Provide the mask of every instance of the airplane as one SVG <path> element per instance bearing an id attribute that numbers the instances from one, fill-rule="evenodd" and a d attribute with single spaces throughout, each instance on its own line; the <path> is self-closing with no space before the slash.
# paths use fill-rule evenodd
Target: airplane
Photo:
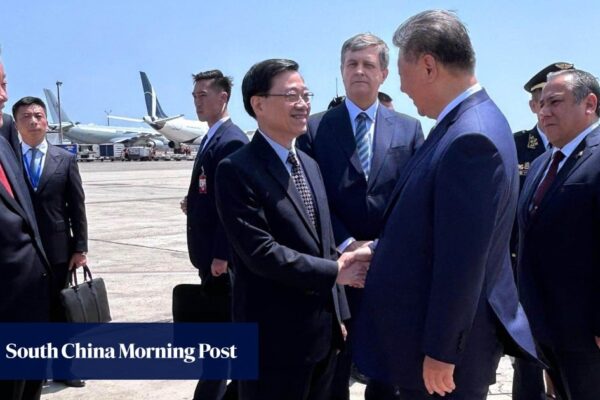
<path id="1" fill-rule="evenodd" d="M 199 144 L 209 129 L 207 123 L 196 120 L 185 119 L 183 114 L 169 117 L 163 110 L 158 100 L 156 93 L 149 80 L 145 72 L 140 71 L 140 75 L 148 114 L 141 119 L 115 116 L 109 116 L 109 118 L 136 122 L 144 122 L 157 131 L 164 135 L 169 141 L 169 147 L 174 148 L 179 148 L 181 144 Z"/>
<path id="2" fill-rule="evenodd" d="M 168 141 L 159 133 L 149 128 L 135 127 L 104 126 L 92 124 L 82 124 L 71 120 L 61 106 L 60 112 L 63 135 L 75 143 L 89 144 L 122 143 L 130 146 L 165 147 Z M 53 121 L 58 121 L 58 102 L 53 92 L 48 89 L 43 89 Z M 50 124 L 50 130 L 58 130 L 58 123 Z"/>

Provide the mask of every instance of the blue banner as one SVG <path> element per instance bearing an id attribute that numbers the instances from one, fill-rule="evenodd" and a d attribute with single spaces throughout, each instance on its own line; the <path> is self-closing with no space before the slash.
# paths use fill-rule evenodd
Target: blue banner
<path id="1" fill-rule="evenodd" d="M 0 379 L 227 379 L 258 379 L 258 330 L 256 324 L 225 323 L 118 323 L 96 324 L 44 323 L 0 323 Z"/>

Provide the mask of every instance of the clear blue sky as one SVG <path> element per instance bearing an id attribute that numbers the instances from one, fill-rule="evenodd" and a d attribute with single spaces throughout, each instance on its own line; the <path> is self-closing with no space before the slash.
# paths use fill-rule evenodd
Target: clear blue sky
<path id="1" fill-rule="evenodd" d="M 111 0 L 92 2 L 74 0 L 17 2 L 9 0 L 0 4 L 0 43 L 9 85 L 9 109 L 18 98 L 28 95 L 43 97 L 44 86 L 56 91 L 55 81 L 62 80 L 61 95 L 62 104 L 71 118 L 86 123 L 106 124 L 105 110 L 112 110 L 113 115 L 140 117 L 146 114 L 138 71 L 146 71 L 158 94 L 164 110 L 170 115 L 182 113 L 194 119 L 191 73 L 217 68 L 234 77 L 234 90 L 230 104 L 231 117 L 243 130 L 254 129 L 256 124 L 243 110 L 240 87 L 245 72 L 257 61 L 275 57 L 290 58 L 299 62 L 305 81 L 314 93 L 313 112 L 323 110 L 335 94 L 337 77 L 340 95 L 344 91 L 339 70 L 339 50 L 344 40 L 356 33 L 369 31 L 383 38 L 391 48 L 390 76 L 381 88 L 393 97 L 397 110 L 417 117 L 416 110 L 409 98 L 399 92 L 399 80 L 395 64 L 397 53 L 391 42 L 392 34 L 400 23 L 417 12 L 432 8 L 454 9 L 468 27 L 477 55 L 477 77 L 504 112 L 514 130 L 530 128 L 536 122 L 527 105 L 528 95 L 521 87 L 538 70 L 555 61 L 568 61 L 598 76 L 600 68 L 599 33 L 595 21 L 600 12 L 600 1 L 578 1 L 568 4 L 558 0 L 526 1 L 456 0 L 452 1 L 400 0 L 358 2 L 353 0 L 248 1 L 150 0 L 141 1 Z M 422 119 L 426 130 L 433 124 L 430 120 Z"/>

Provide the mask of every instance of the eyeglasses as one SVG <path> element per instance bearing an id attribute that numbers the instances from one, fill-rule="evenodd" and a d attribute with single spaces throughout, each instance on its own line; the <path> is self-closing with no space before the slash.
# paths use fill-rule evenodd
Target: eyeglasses
<path id="1" fill-rule="evenodd" d="M 265 93 L 258 96 L 271 97 L 273 96 L 278 97 L 284 97 L 286 101 L 293 104 L 297 103 L 302 99 L 306 104 L 310 103 L 315 93 L 309 92 L 305 92 L 301 93 L 295 92 L 290 92 L 283 94 L 277 94 Z"/>

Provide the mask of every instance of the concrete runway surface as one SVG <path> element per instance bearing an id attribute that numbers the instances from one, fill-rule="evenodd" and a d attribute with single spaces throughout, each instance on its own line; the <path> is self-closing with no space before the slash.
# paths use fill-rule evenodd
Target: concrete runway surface
<path id="1" fill-rule="evenodd" d="M 171 322 L 171 293 L 174 286 L 180 283 L 199 283 L 197 272 L 190 264 L 187 253 L 185 226 L 185 215 L 180 211 L 179 202 L 187 192 L 193 161 L 150 162 L 115 162 L 79 163 L 85 191 L 89 234 L 89 264 L 94 276 L 105 278 L 113 319 L 116 322 Z M 128 400 L 149 399 L 192 399 L 196 381 L 184 380 L 89 380 L 84 388 L 70 388 L 60 384 L 51 382 L 43 389 L 42 398 L 47 400 L 56 399 L 64 400 L 79 399 L 93 400 L 118 399 Z M 511 400 L 512 370 L 508 358 L 503 358 L 497 373 L 497 384 L 490 388 L 489 400 Z M 364 385 L 355 382 L 351 387 L 351 400 L 363 399 Z"/>

